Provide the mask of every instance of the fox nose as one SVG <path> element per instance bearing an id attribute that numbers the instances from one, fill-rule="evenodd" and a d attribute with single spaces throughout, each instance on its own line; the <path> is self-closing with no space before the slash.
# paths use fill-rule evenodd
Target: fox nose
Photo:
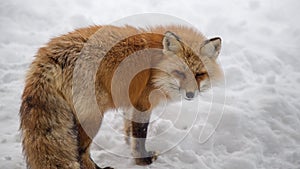
<path id="1" fill-rule="evenodd" d="M 194 93 L 192 92 L 187 92 L 186 95 L 187 98 L 192 99 L 194 97 Z"/>

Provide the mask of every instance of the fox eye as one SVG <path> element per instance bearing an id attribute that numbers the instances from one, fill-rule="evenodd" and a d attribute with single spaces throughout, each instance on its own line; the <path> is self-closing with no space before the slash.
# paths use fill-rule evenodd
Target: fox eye
<path id="1" fill-rule="evenodd" d="M 173 72 L 172 70 L 172 74 L 177 77 L 182 79 L 186 78 L 186 77 L 185 73 L 178 70 L 174 70 Z"/>
<path id="2" fill-rule="evenodd" d="M 205 76 L 207 74 L 203 72 L 200 73 L 196 73 L 195 76 L 195 78 L 200 78 Z"/>

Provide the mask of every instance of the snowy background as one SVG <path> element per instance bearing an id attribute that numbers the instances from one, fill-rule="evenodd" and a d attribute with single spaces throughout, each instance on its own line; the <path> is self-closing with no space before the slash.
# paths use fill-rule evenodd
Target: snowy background
<path id="1" fill-rule="evenodd" d="M 157 161 L 147 168 L 155 168 L 248 169 L 300 169 L 300 92 L 299 88 L 300 80 L 300 28 L 299 19 L 300 1 L 296 0 L 277 1 L 273 0 L 227 0 L 219 1 L 215 0 L 203 1 L 173 0 L 125 1 L 115 2 L 111 1 L 59 0 L 44 1 L 38 0 L 0 0 L 0 7 L 0 118 L 0 168 L 7 169 L 13 169 L 26 168 L 22 153 L 18 128 L 19 124 L 18 114 L 25 73 L 38 48 L 47 42 L 50 38 L 60 35 L 77 28 L 94 24 L 108 24 L 123 17 L 148 12 L 160 13 L 176 16 L 190 23 L 200 30 L 208 37 L 220 36 L 223 40 L 223 46 L 220 58 L 226 77 L 226 101 L 223 117 L 216 131 L 208 141 L 202 144 L 198 142 L 199 131 L 204 124 L 202 117 L 206 117 L 208 105 L 204 98 L 200 103 L 202 107 L 199 117 L 186 137 L 180 143 L 174 142 L 176 136 L 186 133 L 186 129 L 190 122 L 189 108 L 185 108 L 186 113 L 175 121 L 172 114 L 168 114 L 151 124 L 150 136 L 155 135 L 167 127 L 169 132 L 157 138 L 156 143 L 149 143 L 148 147 L 157 150 L 176 144 L 174 148 L 160 155 Z M 105 150 L 95 144 L 91 155 L 100 166 L 112 166 L 116 168 L 143 168 L 135 165 L 132 159 L 115 155 L 106 151 L 130 155 L 129 148 L 125 143 L 118 132 L 111 132 L 112 128 L 117 131 L 121 132 L 121 118 L 115 117 L 113 113 L 108 113 L 103 125 L 95 142 L 104 144 Z M 176 111 L 176 104 L 168 108 Z"/>

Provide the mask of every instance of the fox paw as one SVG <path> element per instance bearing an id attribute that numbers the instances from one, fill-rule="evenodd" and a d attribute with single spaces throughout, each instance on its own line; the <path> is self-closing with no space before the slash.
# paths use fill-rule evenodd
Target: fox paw
<path id="1" fill-rule="evenodd" d="M 158 155 L 158 153 L 154 151 L 150 151 L 143 157 L 139 158 L 135 158 L 135 161 L 137 165 L 142 165 L 142 166 L 146 165 L 150 165 L 151 163 L 157 159 Z"/>

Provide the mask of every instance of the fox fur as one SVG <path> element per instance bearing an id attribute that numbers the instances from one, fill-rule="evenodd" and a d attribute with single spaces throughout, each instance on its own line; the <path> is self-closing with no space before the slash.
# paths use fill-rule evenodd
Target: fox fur
<path id="1" fill-rule="evenodd" d="M 160 90 L 168 100 L 175 100 L 182 96 L 188 100 L 194 98 L 200 92 L 209 87 L 210 81 L 219 79 L 222 74 L 216 60 L 221 48 L 221 38 L 207 39 L 199 32 L 191 28 L 176 25 L 168 26 L 160 26 L 143 29 L 127 26 L 119 27 L 109 26 L 93 26 L 76 30 L 70 33 L 54 38 L 43 47 L 39 49 L 27 73 L 20 111 L 20 117 L 23 149 L 28 168 L 33 169 L 94 169 L 99 168 L 90 157 L 90 147 L 93 138 L 99 129 L 105 112 L 110 109 L 116 109 L 123 107 L 127 111 L 131 111 L 130 106 L 135 107 L 130 114 L 131 119 L 125 119 L 125 132 L 129 139 L 125 139 L 131 146 L 135 162 L 139 165 L 149 165 L 158 157 L 154 151 L 146 151 L 145 142 L 151 110 L 160 103 L 162 95 L 155 95 L 155 99 L 149 100 L 149 96 L 153 90 Z M 122 88 L 123 82 L 117 79 L 113 80 L 114 73 L 127 57 L 146 49 L 160 49 L 153 53 L 142 53 L 143 56 L 153 55 L 146 66 L 153 67 L 140 72 L 131 80 L 128 92 L 130 103 L 124 102 L 127 92 L 118 92 L 118 103 L 114 102 L 112 86 Z M 87 74 L 87 76 L 95 77 L 95 96 L 98 107 L 96 111 L 87 104 L 89 97 L 83 98 L 74 98 L 74 83 L 82 81 L 82 79 L 74 79 L 74 69 L 79 57 L 87 60 L 92 57 L 99 64 L 95 75 Z M 101 59 L 96 56 L 98 52 L 81 53 L 87 43 L 96 46 L 95 50 L 101 51 L 114 39 L 120 39 Z M 120 73 L 122 77 L 129 77 L 128 72 L 135 67 L 133 66 Z M 106 29 L 98 36 L 92 36 L 102 29 Z M 88 68 L 83 65 L 80 69 L 84 72 Z M 101 45 L 98 41 L 101 36 Z M 136 60 L 137 65 L 140 60 Z M 158 69 L 162 67 L 164 71 Z"/>

